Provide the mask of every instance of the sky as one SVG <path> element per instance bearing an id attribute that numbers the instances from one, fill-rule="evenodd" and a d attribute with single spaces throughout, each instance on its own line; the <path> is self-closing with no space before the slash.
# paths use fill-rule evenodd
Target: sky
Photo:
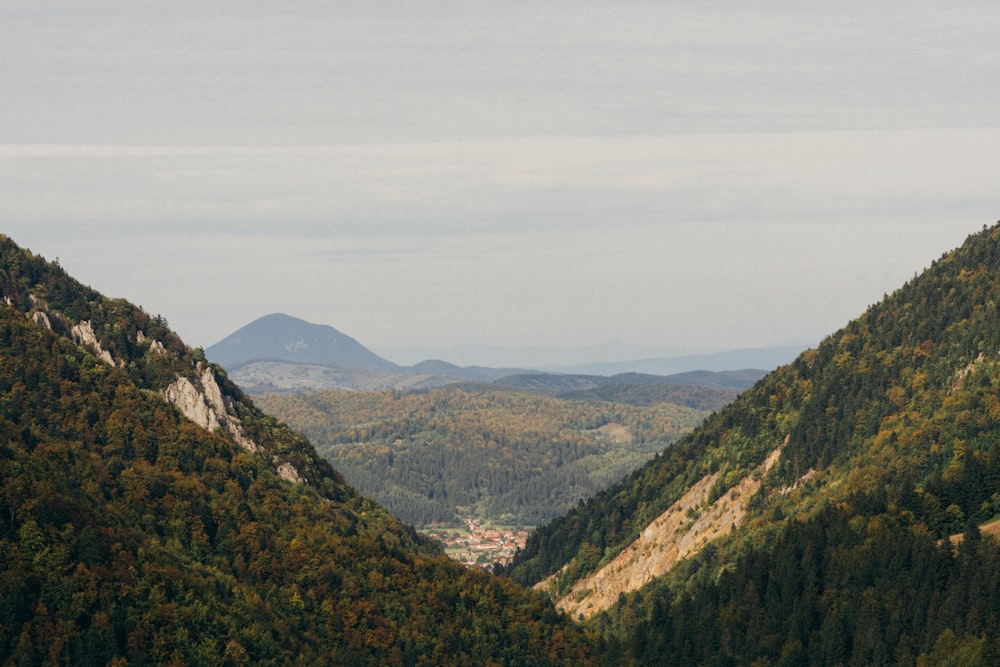
<path id="1" fill-rule="evenodd" d="M 407 349 L 478 344 L 561 348 L 619 341 L 633 345 L 704 350 L 819 341 L 1000 215 L 1000 14 L 991 2 L 755 2 L 276 2 L 0 1 L 0 233 L 67 268 L 80 282 L 164 316 L 189 345 L 208 346 L 263 314 L 282 312 L 336 328 L 397 362 Z"/>

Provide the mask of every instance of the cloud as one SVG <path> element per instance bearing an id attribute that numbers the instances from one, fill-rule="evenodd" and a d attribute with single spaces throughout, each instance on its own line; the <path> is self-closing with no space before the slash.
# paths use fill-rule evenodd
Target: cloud
<path id="1" fill-rule="evenodd" d="M 560 136 L 851 129 L 993 125 L 1000 94 L 993 82 L 1000 60 L 995 41 L 1000 19 L 990 3 L 872 3 L 816 7 L 777 1 L 738 6 L 697 3 L 385 3 L 373 8 L 332 2 L 329 7 L 260 4 L 234 10 L 229 4 L 191 3 L 180 9 L 152 3 L 97 2 L 8 8 L 0 32 L 0 80 L 9 96 L 0 111 L 0 142 L 58 142 L 104 144 L 330 144 Z"/>
<path id="2" fill-rule="evenodd" d="M 371 344 L 593 343 L 614 338 L 661 344 L 745 344 L 819 335 L 842 323 L 997 215 L 996 183 L 1000 180 L 1000 130 L 997 126 L 1000 14 L 986 2 L 808 6 L 779 0 L 740 6 L 688 2 L 330 3 L 51 3 L 43 1 L 0 8 L 0 82 L 7 94 L 0 111 L 0 209 L 6 234 L 78 271 L 82 280 L 166 315 L 193 343 L 209 344 L 260 314 L 277 309 L 332 324 Z"/>
<path id="3" fill-rule="evenodd" d="M 344 146 L 281 146 L 240 147 L 0 145 L 0 172 L 10 186 L 2 201 L 7 218 L 27 222 L 84 222 L 97 225 L 174 224 L 195 233 L 221 228 L 239 232 L 328 236 L 385 235 L 487 234 L 519 229 L 583 230 L 614 224 L 622 229 L 643 225 L 689 221 L 824 220 L 867 214 L 902 218 L 951 210 L 987 211 L 995 201 L 995 182 L 1000 170 L 1000 129 L 730 134 L 667 136 L 553 138 Z"/>

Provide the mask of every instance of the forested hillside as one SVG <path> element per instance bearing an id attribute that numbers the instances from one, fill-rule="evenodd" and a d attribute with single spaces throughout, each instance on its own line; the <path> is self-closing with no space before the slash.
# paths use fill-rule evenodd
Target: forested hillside
<path id="1" fill-rule="evenodd" d="M 199 351 L 186 348 L 162 320 L 120 300 L 109 300 L 71 279 L 62 270 L 0 238 L 0 664 L 380 665 L 587 664 L 593 652 L 583 633 L 538 596 L 507 581 L 457 566 L 375 503 L 355 493 L 303 438 L 255 408 Z"/>
<path id="2" fill-rule="evenodd" d="M 917 664 L 997 664 L 1000 599 L 1000 552 L 994 539 L 979 536 L 978 526 L 1000 510 L 1000 225 L 979 233 L 813 350 L 765 378 L 683 440 L 615 486 L 536 532 L 508 574 L 528 584 L 558 573 L 546 586 L 558 596 L 602 569 L 698 482 L 713 481 L 704 505 L 690 510 L 691 524 L 721 498 L 741 504 L 747 513 L 741 524 L 642 589 L 623 596 L 617 605 L 595 614 L 591 622 L 619 641 L 621 663 L 648 664 L 668 657 L 677 664 Z M 759 489 L 749 498 L 734 498 L 731 489 L 752 476 L 760 476 Z M 768 473 L 760 467 L 771 452 L 781 453 Z M 967 538 L 955 548 L 947 536 L 965 532 Z"/>
<path id="3" fill-rule="evenodd" d="M 701 422 L 708 413 L 667 403 L 644 407 L 598 401 L 567 400 L 527 393 L 480 388 L 443 388 L 417 392 L 356 392 L 329 390 L 305 394 L 268 394 L 255 398 L 259 406 L 305 433 L 321 452 L 349 481 L 403 519 L 420 527 L 433 523 L 458 523 L 461 515 L 532 526 L 555 517 L 627 474 Z M 676 389 L 673 395 L 701 395 L 697 388 Z"/>

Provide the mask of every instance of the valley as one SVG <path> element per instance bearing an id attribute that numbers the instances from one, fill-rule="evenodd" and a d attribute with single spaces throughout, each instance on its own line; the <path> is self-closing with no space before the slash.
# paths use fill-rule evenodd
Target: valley
<path id="1" fill-rule="evenodd" d="M 415 392 L 357 392 L 330 390 L 312 393 L 268 394 L 255 397 L 255 403 L 307 435 L 321 453 L 359 489 L 420 530 L 433 524 L 461 528 L 469 518 L 503 524 L 540 525 L 623 477 L 698 425 L 708 412 L 669 403 L 641 406 L 595 400 L 572 400 L 521 391 L 482 387 L 454 387 Z"/>
<path id="2" fill-rule="evenodd" d="M 998 664 L 1000 647 L 1000 286 L 1000 223 L 979 233 L 819 344 L 740 391 L 633 376 L 609 380 L 530 373 L 420 390 L 330 390 L 256 394 L 253 400 L 199 349 L 190 348 L 158 317 L 81 285 L 62 270 L 0 236 L 0 655 L 5 664 L 345 664 L 730 665 Z"/>

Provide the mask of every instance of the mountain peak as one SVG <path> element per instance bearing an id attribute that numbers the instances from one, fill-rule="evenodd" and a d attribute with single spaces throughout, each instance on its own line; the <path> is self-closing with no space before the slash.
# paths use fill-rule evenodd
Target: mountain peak
<path id="1" fill-rule="evenodd" d="M 397 365 L 376 355 L 351 337 L 328 325 L 316 324 L 282 313 L 272 313 L 257 319 L 206 349 L 206 356 L 213 361 L 231 370 L 254 361 L 283 361 L 337 367 L 385 370 L 395 369 Z"/>

